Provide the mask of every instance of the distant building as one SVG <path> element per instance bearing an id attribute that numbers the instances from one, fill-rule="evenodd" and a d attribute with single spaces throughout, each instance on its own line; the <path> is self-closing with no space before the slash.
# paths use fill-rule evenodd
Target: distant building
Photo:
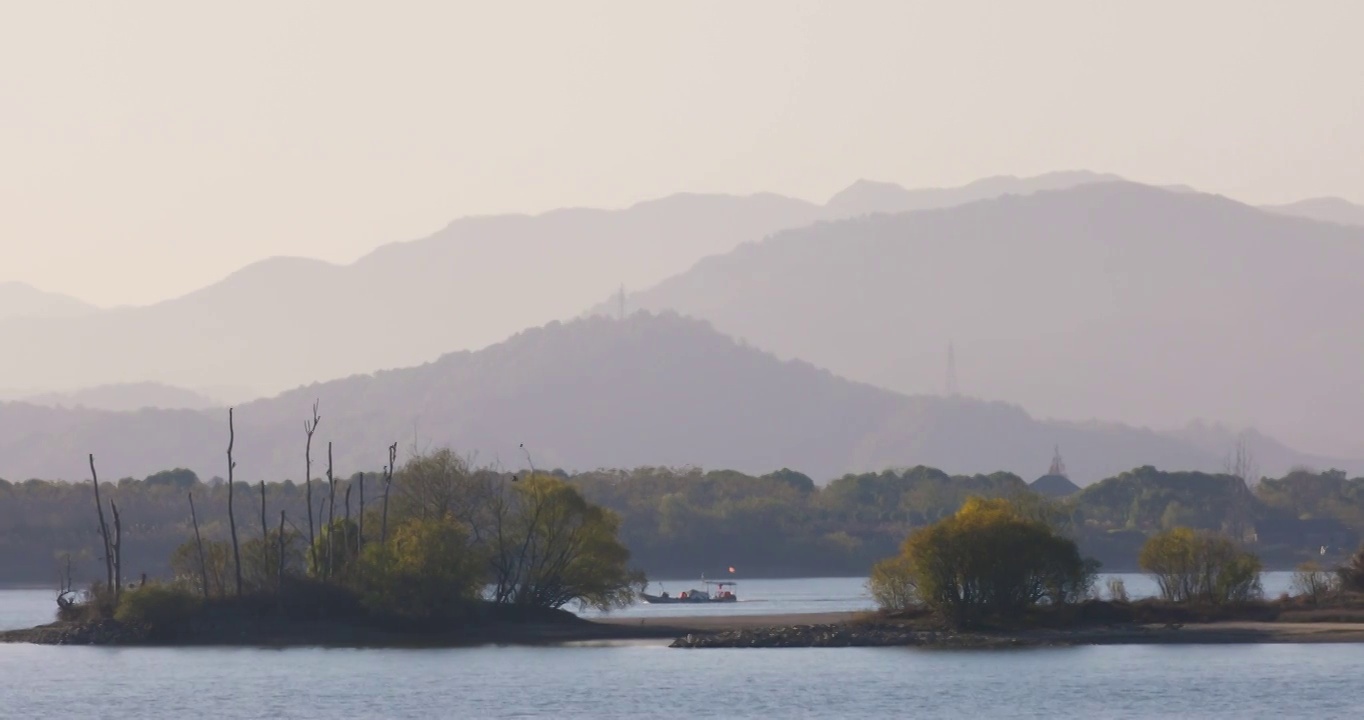
<path id="1" fill-rule="evenodd" d="M 1033 491 L 1045 497 L 1056 498 L 1066 497 L 1080 490 L 1079 486 L 1072 482 L 1067 476 L 1064 463 L 1061 457 L 1058 446 L 1054 450 L 1054 455 L 1048 472 L 1031 483 L 1030 486 Z"/>

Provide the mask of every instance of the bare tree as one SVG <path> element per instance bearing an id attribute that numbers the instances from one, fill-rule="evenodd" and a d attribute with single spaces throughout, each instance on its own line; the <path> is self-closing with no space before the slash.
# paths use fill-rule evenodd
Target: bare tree
<path id="1" fill-rule="evenodd" d="M 387 516 L 388 514 L 389 496 L 393 478 L 396 461 L 397 449 L 397 442 L 393 442 L 388 449 L 388 463 L 384 469 L 384 485 L 381 524 L 381 544 L 386 542 Z"/>
<path id="2" fill-rule="evenodd" d="M 350 498 L 353 486 L 348 480 L 343 498 L 344 516 L 344 522 L 347 526 L 350 522 L 351 517 L 350 506 Z"/>
<path id="3" fill-rule="evenodd" d="M 265 579 L 268 575 L 269 564 L 268 551 L 269 547 L 268 528 L 266 513 L 266 490 L 264 480 L 260 480 L 262 536 L 262 561 L 261 570 L 262 578 L 261 583 L 263 587 L 267 581 Z"/>
<path id="4" fill-rule="evenodd" d="M 1228 511 L 1226 531 L 1239 541 L 1243 541 L 1247 536 L 1250 523 L 1251 507 L 1253 503 L 1249 489 L 1259 481 L 1259 469 L 1247 440 L 1247 432 L 1243 432 L 1238 435 L 1234 449 L 1224 462 L 1225 473 L 1241 480 L 1245 489 L 1238 488 L 1238 494 Z"/>
<path id="5" fill-rule="evenodd" d="M 191 491 L 188 496 L 195 536 L 199 560 L 201 575 L 202 591 L 205 598 L 209 596 L 209 586 L 207 581 L 206 564 L 203 545 L 197 520 L 197 516 Z"/>
<path id="6" fill-rule="evenodd" d="M 1247 441 L 1247 433 L 1243 432 L 1238 435 L 1234 449 L 1227 457 L 1224 462 L 1224 470 L 1226 474 L 1239 478 L 1249 487 L 1253 485 L 1259 481 L 1259 468 Z"/>
<path id="7" fill-rule="evenodd" d="M 364 523 L 365 507 L 364 484 L 364 473 L 360 472 L 358 477 L 359 491 L 359 510 L 357 536 L 357 553 L 363 549 L 364 541 Z"/>
<path id="8" fill-rule="evenodd" d="M 65 610 L 70 608 L 74 605 L 74 601 L 66 597 L 74 593 L 71 566 L 71 557 L 70 553 L 64 553 L 63 558 L 65 569 L 64 575 L 59 568 L 59 589 L 56 597 L 56 601 L 60 610 Z"/>
<path id="9" fill-rule="evenodd" d="M 285 568 L 285 533 L 286 511 L 280 510 L 280 521 L 278 531 L 278 557 L 277 580 L 277 595 L 282 596 L 282 592 Z"/>
<path id="10" fill-rule="evenodd" d="M 315 546 L 315 531 L 312 501 L 311 450 L 311 442 L 320 420 L 318 413 L 318 401 L 314 402 L 312 420 L 305 420 L 304 427 L 306 436 L 305 453 L 305 494 L 308 513 L 308 541 L 312 567 L 317 569 L 318 565 Z"/>
<path id="11" fill-rule="evenodd" d="M 227 482 L 228 486 L 228 502 L 229 524 L 234 557 L 236 593 L 239 597 L 242 593 L 242 576 L 237 532 L 236 532 L 233 500 L 234 496 L 234 475 L 235 463 L 232 456 L 235 439 L 233 409 L 229 407 L 229 443 L 227 448 L 228 474 Z"/>
<path id="12" fill-rule="evenodd" d="M 333 473 L 332 450 L 332 444 L 329 440 L 328 445 L 327 463 L 328 501 L 328 516 L 326 528 L 327 536 L 327 561 L 325 578 L 331 578 L 333 566 L 334 531 L 334 515 L 335 505 L 334 501 L 335 493 L 335 481 Z"/>
<path id="13" fill-rule="evenodd" d="M 112 545 L 113 553 L 114 583 L 114 596 L 116 600 L 121 595 L 122 587 L 121 556 L 121 524 L 119 512 L 115 502 L 111 499 L 111 509 L 114 522 L 114 537 Z"/>
<path id="14" fill-rule="evenodd" d="M 89 460 L 101 534 L 103 544 L 104 556 L 106 567 L 106 588 L 112 586 L 114 581 L 113 561 L 111 550 L 109 533 L 102 507 L 102 502 L 100 498 L 99 485 L 93 454 L 89 454 Z"/>

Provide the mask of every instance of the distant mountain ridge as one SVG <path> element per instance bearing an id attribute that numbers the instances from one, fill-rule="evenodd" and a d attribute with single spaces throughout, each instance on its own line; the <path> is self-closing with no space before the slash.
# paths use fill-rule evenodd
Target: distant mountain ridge
<path id="1" fill-rule="evenodd" d="M 593 318 L 531 329 L 481 351 L 452 353 L 424 365 L 311 385 L 235 408 L 237 477 L 245 480 L 302 478 L 303 420 L 318 399 L 322 421 L 314 443 L 314 472 L 321 476 L 327 443 L 331 442 L 338 473 L 377 469 L 386 461 L 385 447 L 396 440 L 404 450 L 448 446 L 509 468 L 525 467 L 527 451 L 537 467 L 575 469 L 687 464 L 764 473 L 784 466 L 799 469 L 822 481 L 847 472 L 924 464 L 966 474 L 1007 469 L 1031 476 L 1047 466 L 1054 444 L 1062 447 L 1072 476 L 1085 484 L 1138 465 L 1216 470 L 1223 456 L 1157 433 L 1133 428 L 1038 421 L 1015 406 L 963 398 L 909 397 L 850 381 L 803 362 L 781 360 L 719 334 L 706 323 L 669 314 L 638 313 L 624 320 Z M 85 454 L 94 452 L 105 477 L 140 476 L 171 467 L 189 467 L 205 477 L 225 474 L 226 412 L 153 409 L 122 413 L 0 403 L 0 476 L 14 481 L 32 476 L 71 479 L 86 477 Z"/>
<path id="2" fill-rule="evenodd" d="M 244 386 L 260 397 L 313 380 L 417 364 L 449 351 L 485 347 L 521 329 L 572 316 L 623 284 L 635 290 L 653 285 L 701 260 L 778 232 L 848 215 L 957 204 L 1000 193 L 1021 193 L 1107 177 L 1079 171 L 1026 178 L 993 178 L 961 188 L 892 192 L 883 205 L 868 199 L 856 184 L 825 206 L 767 193 L 744 196 L 678 194 L 617 210 L 563 209 L 540 214 L 465 217 L 424 239 L 386 244 L 348 266 L 301 258 L 273 258 L 241 268 L 217 283 L 175 299 L 148 306 L 109 310 L 96 317 L 0 319 L 0 335 L 27 350 L 0 356 L 0 377 L 23 378 L 26 387 L 69 388 L 153 381 L 183 387 Z M 97 347 L 100 362 L 89 362 L 89 353 Z"/>
<path id="3" fill-rule="evenodd" d="M 29 404 L 56 407 L 87 408 L 95 410 L 122 411 L 132 411 L 147 408 L 176 409 L 205 409 L 219 407 L 221 403 L 201 393 L 158 383 L 147 382 L 98 386 L 65 393 L 43 393 L 19 397 L 19 401 Z"/>
<path id="4" fill-rule="evenodd" d="M 850 378 L 913 394 L 943 391 L 949 342 L 954 344 L 961 386 L 973 394 L 1017 403 L 1045 417 L 1106 418 L 1158 428 L 1179 428 L 1194 416 L 1256 426 L 1296 447 L 1346 457 L 1364 453 L 1355 429 L 1364 426 L 1364 387 L 1356 381 L 1364 360 L 1364 319 L 1346 299 L 1364 295 L 1364 230 L 1269 213 L 1219 196 L 1169 191 L 1122 181 L 990 199 L 943 209 L 829 222 L 786 232 L 701 261 L 691 269 L 626 299 L 629 306 L 653 311 L 672 310 L 711 321 L 720 330 L 786 357 L 802 358 Z"/>
<path id="5" fill-rule="evenodd" d="M 86 315 L 99 311 L 95 306 L 65 295 L 43 291 L 23 283 L 0 281 L 0 322 L 11 318 L 28 317 L 47 319 L 66 318 Z"/>
<path id="6" fill-rule="evenodd" d="M 1032 177 L 998 176 L 981 179 L 960 187 L 944 188 L 908 189 L 893 183 L 860 180 L 832 197 L 825 206 L 829 209 L 828 219 L 878 213 L 892 214 L 920 210 L 944 208 L 1012 194 L 1024 195 L 1049 190 L 1065 189 L 1089 183 L 1119 181 L 1123 179 L 1117 175 L 1079 170 L 1054 172 Z"/>
<path id="7" fill-rule="evenodd" d="M 1364 226 L 1364 207 L 1336 197 L 1322 197 L 1320 198 L 1311 198 L 1287 204 L 1261 206 L 1266 210 L 1273 212 L 1321 221 L 1353 226 Z"/>

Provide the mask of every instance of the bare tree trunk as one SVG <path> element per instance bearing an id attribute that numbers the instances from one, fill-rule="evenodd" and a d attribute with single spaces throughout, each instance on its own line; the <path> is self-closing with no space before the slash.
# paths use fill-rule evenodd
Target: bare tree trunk
<path id="1" fill-rule="evenodd" d="M 364 472 L 359 473 L 359 511 L 357 535 L 357 554 L 363 550 L 364 540 L 364 524 L 365 506 L 364 483 Z"/>
<path id="2" fill-rule="evenodd" d="M 269 548 L 268 528 L 266 510 L 266 490 L 264 480 L 260 480 L 261 507 L 262 537 L 262 555 L 261 576 L 260 580 L 261 584 L 261 591 L 263 592 L 267 582 L 269 566 L 268 552 Z"/>
<path id="3" fill-rule="evenodd" d="M 315 545 L 314 513 L 312 503 L 311 450 L 311 441 L 320 420 L 318 413 L 318 403 L 316 400 L 313 407 L 313 415 L 311 421 L 305 420 L 304 427 L 306 436 L 305 455 L 305 482 L 306 502 L 308 513 L 308 546 L 311 559 L 311 567 L 315 572 L 318 568 L 318 562 Z"/>
<path id="4" fill-rule="evenodd" d="M 326 527 L 327 534 L 326 569 L 325 577 L 330 580 L 333 570 L 334 538 L 334 510 L 335 482 L 333 473 L 332 450 L 332 443 L 328 441 L 327 479 L 329 492 L 328 497 L 328 515 Z"/>
<path id="5" fill-rule="evenodd" d="M 349 524 L 351 518 L 350 505 L 350 497 L 353 486 L 348 481 L 343 498 L 344 518 L 343 523 Z"/>
<path id="6" fill-rule="evenodd" d="M 71 558 L 70 553 L 65 553 L 63 559 L 65 566 L 65 571 L 64 578 L 59 565 L 59 590 L 56 597 L 56 601 L 60 609 L 66 609 L 71 607 L 75 602 L 67 599 L 67 595 L 73 594 L 72 585 Z"/>
<path id="7" fill-rule="evenodd" d="M 278 556 L 277 579 L 277 595 L 282 596 L 282 591 L 285 568 L 285 537 L 284 533 L 285 529 L 286 514 L 284 510 L 280 511 L 280 521 L 278 531 Z"/>
<path id="8" fill-rule="evenodd" d="M 235 524 L 235 518 L 233 502 L 234 492 L 234 475 L 235 463 L 232 456 L 235 439 L 233 409 L 229 407 L 229 444 L 227 449 L 228 469 L 228 501 L 229 523 L 233 552 L 235 572 L 235 585 L 237 597 L 242 595 L 242 578 L 238 539 Z"/>
<path id="9" fill-rule="evenodd" d="M 89 454 L 89 463 L 91 472 L 103 545 L 106 568 L 106 588 L 112 586 L 114 579 L 113 564 L 108 529 L 102 507 L 99 490 L 99 484 L 93 454 Z"/>
<path id="10" fill-rule="evenodd" d="M 119 513 L 115 502 L 111 498 L 111 509 L 114 522 L 113 559 L 114 577 L 114 586 L 115 588 L 114 595 L 116 601 L 121 594 L 122 586 L 121 559 L 121 523 Z"/>
<path id="11" fill-rule="evenodd" d="M 351 522 L 350 498 L 353 485 L 348 480 L 343 497 L 344 518 L 342 526 L 341 547 L 340 551 L 342 560 L 348 568 L 352 559 L 350 551 L 350 538 L 349 534 Z"/>
<path id="12" fill-rule="evenodd" d="M 198 554 L 201 573 L 202 591 L 205 598 L 209 596 L 209 588 L 207 580 L 205 556 L 192 495 L 192 491 L 188 495 Z"/>
<path id="13" fill-rule="evenodd" d="M 385 468 L 384 477 L 384 486 L 382 510 L 381 523 L 381 544 L 386 542 L 387 519 L 389 500 L 389 493 L 391 486 L 394 473 L 394 466 L 396 462 L 397 444 L 396 442 L 389 446 L 388 451 L 389 462 Z"/>

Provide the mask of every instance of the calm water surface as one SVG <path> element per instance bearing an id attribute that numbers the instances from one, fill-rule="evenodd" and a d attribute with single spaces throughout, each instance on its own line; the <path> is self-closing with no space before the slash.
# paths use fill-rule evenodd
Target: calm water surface
<path id="1" fill-rule="evenodd" d="M 659 643 L 600 643 L 537 648 L 491 647 L 452 650 L 150 649 L 0 645 L 0 718 L 65 717 L 126 718 L 525 718 L 554 717 L 616 719 L 716 715 L 734 718 L 897 718 L 901 717 L 1136 718 L 1183 717 L 1209 718 L 1364 717 L 1364 648 L 1353 645 L 1156 646 L 1098 647 L 981 652 L 902 649 L 672 650 Z M 834 610 L 867 601 L 855 580 L 748 581 L 755 613 Z M 0 591 L 0 626 L 17 627 L 50 620 L 53 602 L 48 591 Z M 684 605 L 682 611 L 711 611 Z"/>

